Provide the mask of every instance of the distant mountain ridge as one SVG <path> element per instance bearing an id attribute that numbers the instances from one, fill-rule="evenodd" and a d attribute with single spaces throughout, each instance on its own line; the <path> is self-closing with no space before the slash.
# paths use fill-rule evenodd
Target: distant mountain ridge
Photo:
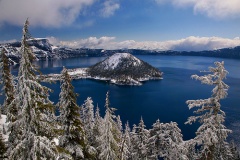
<path id="1" fill-rule="evenodd" d="M 34 53 L 39 60 L 44 59 L 54 58 L 54 56 L 52 47 L 53 47 L 46 38 L 38 38 L 36 39 L 30 39 L 28 40 L 28 44 L 31 48 Z M 0 44 L 0 49 L 4 48 L 6 51 L 7 52 L 6 55 L 10 58 L 11 62 L 16 63 L 18 63 L 20 59 L 21 53 L 20 55 L 21 42 L 14 42 L 12 43 Z"/>
<path id="2" fill-rule="evenodd" d="M 77 48 L 71 48 L 60 46 L 54 46 L 50 43 L 48 39 L 44 38 L 35 38 L 37 39 L 32 39 L 28 40 L 29 44 L 39 60 L 44 60 L 56 58 L 65 58 L 85 56 L 110 56 L 114 54 L 115 53 L 130 53 L 133 55 L 172 55 L 195 56 L 217 57 L 228 58 L 240 59 L 240 46 L 239 46 L 232 48 L 227 48 L 215 50 L 205 51 L 162 51 L 152 50 L 130 49 L 125 49 L 109 50 L 99 49 Z M 18 62 L 20 58 L 20 52 L 21 42 L 14 42 L 12 43 L 0 44 L 0 49 L 5 48 L 7 52 L 7 55 L 13 63 L 18 63 Z"/>

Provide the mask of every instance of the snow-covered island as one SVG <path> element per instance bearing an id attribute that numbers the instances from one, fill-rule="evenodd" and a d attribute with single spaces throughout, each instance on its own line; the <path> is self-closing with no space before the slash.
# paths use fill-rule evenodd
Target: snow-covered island
<path id="1" fill-rule="evenodd" d="M 96 64 L 88 68 L 84 68 L 68 69 L 69 74 L 71 75 L 72 79 L 79 79 L 86 78 L 91 79 L 108 81 L 108 82 L 120 85 L 139 85 L 143 84 L 141 82 L 153 79 L 162 79 L 162 75 L 163 73 L 158 69 L 143 61 L 128 53 L 115 53 L 115 54 Z M 54 80 L 59 80 L 60 78 L 60 74 L 48 74 L 50 75 L 46 75 L 43 77 L 49 79 Z"/>

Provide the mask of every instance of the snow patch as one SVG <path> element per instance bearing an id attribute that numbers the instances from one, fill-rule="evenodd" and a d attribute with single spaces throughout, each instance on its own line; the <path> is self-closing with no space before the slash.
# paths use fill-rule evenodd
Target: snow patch
<path id="1" fill-rule="evenodd" d="M 37 41 L 43 40 L 47 40 L 47 38 L 31 38 L 26 41 L 28 41 L 39 40 Z"/>
<path id="2" fill-rule="evenodd" d="M 113 70 L 114 69 L 119 65 L 120 62 L 121 64 L 121 59 L 125 58 L 132 59 L 134 61 L 134 65 L 136 66 L 140 64 L 141 62 L 140 60 L 128 53 L 117 53 L 113 55 L 108 58 L 104 61 L 103 62 L 104 66 L 105 65 L 104 69 L 108 70 L 109 69 Z"/>
<path id="3" fill-rule="evenodd" d="M 2 134 L 4 141 L 8 141 L 8 137 L 9 133 L 7 132 L 8 128 L 8 123 L 6 121 L 6 117 L 8 116 L 4 115 L 1 115 L 0 122 L 0 132 L 4 134 Z"/>
<path id="4" fill-rule="evenodd" d="M 86 76 L 86 68 L 78 68 L 74 69 L 70 69 L 68 70 L 68 74 L 71 76 L 76 75 L 74 76 L 79 75 Z"/>
<path id="5" fill-rule="evenodd" d="M 58 147 L 59 144 L 59 139 L 57 138 L 53 138 L 53 140 Z"/>
<path id="6" fill-rule="evenodd" d="M 59 48 L 58 46 L 52 46 L 52 50 Z"/>

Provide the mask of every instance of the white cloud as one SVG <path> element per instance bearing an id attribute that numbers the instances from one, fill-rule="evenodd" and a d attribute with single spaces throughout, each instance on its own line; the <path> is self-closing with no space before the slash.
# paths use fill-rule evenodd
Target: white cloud
<path id="1" fill-rule="evenodd" d="M 71 41 L 62 41 L 55 39 L 57 38 L 52 37 L 48 38 L 51 44 L 52 42 L 53 44 L 54 45 L 59 45 L 68 47 L 73 48 L 90 48 L 94 49 L 99 48 L 107 48 L 107 46 L 113 43 L 116 43 L 112 40 L 115 40 L 115 37 L 104 37 L 106 36 L 98 38 L 94 37 L 90 37 L 86 39 L 83 39 Z"/>
<path id="2" fill-rule="evenodd" d="M 50 37 L 46 37 L 52 45 L 56 45 L 56 46 L 60 45 L 59 40 L 56 38 L 52 36 Z"/>
<path id="3" fill-rule="evenodd" d="M 115 12 L 117 10 L 120 8 L 120 4 L 113 0 L 106 0 L 103 4 L 104 7 L 102 8 L 101 13 L 103 17 L 107 17 L 112 16 Z"/>
<path id="4" fill-rule="evenodd" d="M 23 25 L 24 21 L 28 18 L 30 19 L 31 25 L 36 26 L 36 25 L 46 27 L 59 27 L 63 25 L 68 25 L 74 22 L 84 7 L 89 6 L 93 4 L 95 0 L 40 0 L 0 0 L 0 23 L 8 23 L 16 25 Z"/>
<path id="5" fill-rule="evenodd" d="M 233 47 L 238 46 L 240 45 L 240 40 L 236 38 L 232 39 L 228 39 L 219 37 L 198 37 L 190 36 L 192 37 L 187 37 L 187 38 L 175 41 L 172 42 L 172 44 L 171 49 L 174 50 L 190 50 L 190 49 L 194 51 L 207 50 L 213 50 L 217 49 Z"/>
<path id="6" fill-rule="evenodd" d="M 186 7 L 190 6 L 193 7 L 193 11 L 197 14 L 198 13 L 206 15 L 209 17 L 217 19 L 222 19 L 232 17 L 240 17 L 240 1 L 238 0 L 155 0 L 157 3 L 161 5 L 165 3 L 171 3 L 173 6 L 178 7 Z"/>
<path id="7" fill-rule="evenodd" d="M 231 47 L 240 46 L 240 38 L 238 37 L 231 39 L 224 38 L 218 37 L 199 37 L 191 36 L 186 38 L 178 40 L 164 41 L 146 41 L 138 42 L 133 40 L 129 40 L 118 42 L 117 42 L 115 37 L 102 37 L 98 38 L 94 37 L 90 37 L 86 39 L 82 39 L 75 41 L 61 41 L 57 40 L 53 37 L 50 38 L 50 42 L 51 42 L 55 45 L 61 45 L 73 48 L 81 48 L 102 49 L 134 49 L 155 50 L 166 50 L 187 51 L 193 51 L 212 50 Z"/>
<path id="8" fill-rule="evenodd" d="M 235 17 L 235 16 L 239 17 L 240 15 L 240 1 L 238 0 L 218 0 L 216 3 L 216 0 L 209 0 L 205 1 L 201 0 L 201 1 L 195 4 L 194 9 L 195 13 L 201 13 L 206 14 L 210 17 L 215 18 L 220 18 Z"/>
<path id="9" fill-rule="evenodd" d="M 11 39 L 13 40 L 8 40 L 0 41 L 0 44 L 3 44 L 16 42 L 18 41 L 15 39 Z"/>

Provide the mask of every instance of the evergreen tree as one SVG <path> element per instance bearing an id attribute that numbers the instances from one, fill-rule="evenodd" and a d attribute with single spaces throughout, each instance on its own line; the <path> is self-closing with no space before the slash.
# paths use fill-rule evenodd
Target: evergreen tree
<path id="1" fill-rule="evenodd" d="M 97 150 L 99 154 L 100 152 L 99 148 L 98 150 L 97 148 L 98 148 L 99 145 L 100 147 L 101 141 L 100 135 L 101 137 L 103 130 L 103 120 L 101 116 L 100 115 L 100 111 L 98 105 L 96 108 L 94 119 L 93 135 L 93 141 L 92 146 L 96 148 L 95 149 L 97 149 Z"/>
<path id="2" fill-rule="evenodd" d="M 10 71 L 8 57 L 7 59 L 6 52 L 5 48 L 3 48 L 1 54 L 0 58 L 1 68 L 1 74 L 2 76 L 1 81 L 3 85 L 3 89 L 5 94 L 5 98 L 2 110 L 3 111 L 2 113 L 6 115 L 8 112 L 8 108 L 14 99 L 15 94 L 14 96 L 15 91 L 13 81 L 13 77 Z M 16 112 L 16 109 L 13 111 Z"/>
<path id="3" fill-rule="evenodd" d="M 86 146 L 85 141 L 85 135 L 83 125 L 80 118 L 80 108 L 77 104 L 77 100 L 73 85 L 71 83 L 71 78 L 69 74 L 68 73 L 66 68 L 63 68 L 62 72 L 61 73 L 61 91 L 59 96 L 60 98 L 59 102 L 60 116 L 59 118 L 61 123 L 61 129 L 63 130 L 63 134 L 59 139 L 59 146 L 63 148 L 68 152 L 69 152 L 73 159 L 81 159 L 88 158 L 89 155 L 86 154 L 85 149 Z"/>
<path id="4" fill-rule="evenodd" d="M 137 128 L 136 124 L 133 124 L 133 127 L 131 132 L 130 133 L 130 140 L 131 140 L 130 144 L 131 144 L 129 148 L 130 152 L 129 159 L 133 160 L 138 159 L 138 156 L 136 150 L 136 146 L 134 145 L 136 145 L 138 140 L 136 134 L 137 136 Z"/>
<path id="5" fill-rule="evenodd" d="M 141 118 L 140 121 L 138 125 L 139 126 L 134 127 L 134 129 L 132 133 L 132 137 L 133 153 L 134 157 L 132 158 L 139 159 L 147 159 L 148 153 L 149 147 L 148 149 L 149 137 L 150 135 L 148 130 L 147 130 L 143 120 L 141 116 Z"/>
<path id="6" fill-rule="evenodd" d="M 119 114 L 116 118 L 118 131 L 122 132 L 123 128 L 122 126 L 122 122 L 120 117 Z"/>
<path id="7" fill-rule="evenodd" d="M 118 136 L 119 140 L 119 157 L 120 155 L 119 159 L 123 159 L 125 157 L 124 153 L 125 155 L 126 150 L 125 150 L 127 146 L 126 146 L 124 137 L 123 132 L 122 122 L 120 117 L 119 114 L 116 118 L 117 130 L 115 131 L 119 132 L 117 134 L 119 137 Z"/>
<path id="8" fill-rule="evenodd" d="M 187 160 L 187 150 L 185 146 L 185 144 L 182 138 L 181 130 L 178 127 L 176 122 L 171 122 L 163 125 L 163 134 L 164 138 L 162 144 L 163 148 L 161 157 L 162 157 L 167 160 L 177 159 L 178 160 Z"/>
<path id="9" fill-rule="evenodd" d="M 106 103 L 105 105 L 106 109 L 105 114 L 103 122 L 102 135 L 99 137 L 98 142 L 99 140 L 99 145 L 97 149 L 100 151 L 99 158 L 101 159 L 108 160 L 112 160 L 112 159 L 116 160 L 120 158 L 120 148 L 119 141 L 120 141 L 118 136 L 120 136 L 116 134 L 119 133 L 118 128 L 116 122 L 116 117 L 114 114 L 115 108 L 110 108 L 109 96 L 109 92 L 107 92 L 106 97 Z"/>
<path id="10" fill-rule="evenodd" d="M 14 84 L 13 77 L 10 71 L 8 57 L 7 59 L 6 52 L 6 51 L 3 47 L 1 54 L 1 64 L 2 80 L 3 88 L 5 95 L 5 97 L 3 105 L 3 113 L 7 115 L 8 129 L 9 134 L 8 143 L 8 152 L 12 151 L 12 149 L 16 147 L 17 142 L 16 142 L 18 134 L 18 130 L 16 126 L 15 128 L 13 124 L 16 120 L 18 115 L 18 109 L 16 105 L 16 99 L 15 101 L 16 92 Z"/>
<path id="11" fill-rule="evenodd" d="M 119 152 L 118 155 L 119 159 L 122 159 L 124 156 L 124 149 L 126 146 L 123 133 L 122 121 L 121 120 L 120 115 L 119 115 L 117 116 L 116 117 L 116 129 L 114 131 L 114 136 L 118 143 Z"/>
<path id="12" fill-rule="evenodd" d="M 92 145 L 93 143 L 93 136 L 94 120 L 94 109 L 93 102 L 91 98 L 92 97 L 88 97 L 83 106 L 82 107 L 82 118 L 81 118 L 82 120 L 85 132 L 85 134 L 89 144 Z"/>
<path id="13" fill-rule="evenodd" d="M 240 160 L 240 153 L 234 141 L 232 140 L 230 143 L 230 148 L 233 156 L 233 160 Z"/>
<path id="14" fill-rule="evenodd" d="M 224 67 L 224 62 L 215 62 L 216 67 L 210 67 L 209 70 L 210 74 L 204 75 L 203 76 L 193 75 L 192 78 L 199 80 L 204 84 L 211 85 L 215 86 L 212 91 L 212 95 L 210 98 L 197 100 L 188 100 L 187 102 L 189 109 L 196 107 L 200 107 L 195 112 L 199 116 L 193 116 L 189 117 L 187 123 L 191 124 L 198 120 L 201 124 L 196 133 L 197 135 L 195 139 L 196 143 L 201 147 L 199 153 L 199 158 L 213 160 L 228 159 L 232 159 L 232 155 L 227 142 L 226 139 L 231 130 L 227 129 L 223 124 L 225 120 L 225 112 L 221 110 L 220 100 L 226 98 L 229 86 L 222 81 L 226 78 L 227 73 L 228 73 Z"/>
<path id="15" fill-rule="evenodd" d="M 16 90 L 16 106 L 21 109 L 18 116 L 17 115 L 17 120 L 13 122 L 13 127 L 19 130 L 19 136 L 16 136 L 17 140 L 16 139 L 17 145 L 12 150 L 9 155 L 9 159 L 15 160 L 40 159 L 54 159 L 57 155 L 55 144 L 51 141 L 55 135 L 54 134 L 55 129 L 54 126 L 54 107 L 52 103 L 48 98 L 49 97 L 48 88 L 43 86 L 39 83 L 36 75 L 37 71 L 36 67 L 32 65 L 31 61 L 35 58 L 30 48 L 27 43 L 29 36 L 28 28 L 29 22 L 27 19 L 23 28 L 23 34 L 20 51 L 21 55 L 18 77 L 18 82 Z"/>
<path id="16" fill-rule="evenodd" d="M 154 159 L 158 159 L 156 158 L 161 157 L 163 156 L 163 152 L 164 148 L 163 144 L 165 136 L 163 128 L 164 124 L 159 122 L 161 121 L 158 119 L 152 126 L 153 128 L 148 131 L 150 131 L 149 146 L 149 158 Z"/>
<path id="17" fill-rule="evenodd" d="M 131 155 L 130 150 L 131 152 L 131 141 L 130 132 L 130 128 L 128 122 L 127 122 L 125 126 L 124 134 L 123 135 L 121 139 L 121 144 L 120 148 L 121 158 L 119 159 L 123 160 L 126 160 L 130 159 Z"/>
<path id="18" fill-rule="evenodd" d="M 6 154 L 7 148 L 6 146 L 1 132 L 0 133 L 0 159 L 2 159 L 7 158 Z"/>
<path id="19" fill-rule="evenodd" d="M 186 155 L 187 156 L 189 160 L 194 159 L 198 159 L 198 153 L 196 151 L 196 147 L 197 145 L 195 140 L 193 139 L 191 139 L 187 141 L 184 141 L 184 146 L 186 149 L 187 150 Z"/>

